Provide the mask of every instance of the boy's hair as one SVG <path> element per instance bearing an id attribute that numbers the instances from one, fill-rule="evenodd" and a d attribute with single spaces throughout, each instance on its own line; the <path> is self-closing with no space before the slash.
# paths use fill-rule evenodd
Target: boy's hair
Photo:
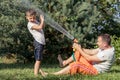
<path id="1" fill-rule="evenodd" d="M 26 12 L 26 16 L 28 16 L 29 13 L 29 16 L 36 15 L 36 11 L 33 9 L 28 9 Z"/>
<path id="2" fill-rule="evenodd" d="M 103 41 L 105 41 L 109 46 L 111 43 L 111 39 L 109 34 L 102 34 L 98 36 L 101 37 Z"/>

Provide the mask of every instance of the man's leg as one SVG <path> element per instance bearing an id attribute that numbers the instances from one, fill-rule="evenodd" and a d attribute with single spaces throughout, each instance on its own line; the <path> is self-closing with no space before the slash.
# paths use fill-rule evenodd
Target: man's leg
<path id="1" fill-rule="evenodd" d="M 74 62 L 69 65 L 70 67 L 70 74 L 72 75 L 78 73 L 79 73 L 87 75 L 97 75 L 98 73 L 98 71 L 88 62 L 89 63 L 84 62 L 87 64 L 85 64 L 78 62 Z"/>
<path id="2" fill-rule="evenodd" d="M 57 75 L 69 74 L 70 72 L 70 66 L 68 66 L 66 67 L 61 70 L 52 74 Z"/>
<path id="3" fill-rule="evenodd" d="M 79 60 L 81 56 L 79 52 L 80 51 L 75 51 L 72 55 L 72 56 L 65 60 L 64 61 L 59 53 L 58 58 L 58 60 L 61 68 L 62 67 L 63 67 L 74 61 L 79 61 Z"/>
<path id="4" fill-rule="evenodd" d="M 72 75 L 77 73 L 86 74 L 90 74 L 94 75 L 98 74 L 97 70 L 95 69 L 91 63 L 92 62 L 87 61 L 83 56 L 81 56 L 80 52 L 76 50 L 74 54 L 75 60 L 75 62 L 74 62 L 69 65 L 70 67 L 70 74 Z"/>
<path id="5" fill-rule="evenodd" d="M 67 59 L 68 60 L 63 60 L 60 54 L 59 54 L 57 59 L 58 59 L 60 66 L 61 67 L 63 67 L 72 62 L 73 60 L 72 56 Z"/>
<path id="6" fill-rule="evenodd" d="M 49 74 L 45 72 L 40 69 L 39 70 L 39 71 L 44 78 L 47 74 L 48 75 Z"/>
<path id="7" fill-rule="evenodd" d="M 70 58 L 70 61 L 73 61 L 74 60 L 75 62 L 73 62 L 68 66 L 61 70 L 53 74 L 56 74 L 54 75 L 66 74 L 70 73 L 72 75 L 78 73 L 76 72 L 84 74 L 90 74 L 94 75 L 98 74 L 97 70 L 92 66 L 90 62 L 88 62 L 85 58 L 80 55 L 79 51 L 75 51 L 75 53 L 72 55 L 72 58 L 71 56 L 68 60 L 67 58 L 68 62 Z M 75 60 L 73 58 L 73 55 L 74 55 Z"/>

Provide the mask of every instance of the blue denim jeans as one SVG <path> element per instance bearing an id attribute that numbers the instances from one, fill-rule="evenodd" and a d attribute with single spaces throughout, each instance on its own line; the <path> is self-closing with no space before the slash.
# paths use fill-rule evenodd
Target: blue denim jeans
<path id="1" fill-rule="evenodd" d="M 35 40 L 34 41 L 34 49 L 35 47 L 34 52 L 34 56 L 36 61 L 41 61 L 43 58 L 42 51 L 43 53 L 44 45 L 41 44 Z"/>

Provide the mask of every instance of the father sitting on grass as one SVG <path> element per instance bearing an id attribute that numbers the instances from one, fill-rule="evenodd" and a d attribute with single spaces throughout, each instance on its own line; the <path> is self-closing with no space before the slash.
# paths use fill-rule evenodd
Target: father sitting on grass
<path id="1" fill-rule="evenodd" d="M 74 43 L 73 46 L 74 50 L 75 48 L 75 53 L 69 58 L 66 60 L 62 60 L 61 56 L 59 55 L 58 54 L 58 59 L 61 66 L 63 67 L 67 65 L 68 64 L 69 64 L 68 66 L 57 72 L 53 73 L 55 75 L 71 74 L 72 75 L 78 73 L 90 75 L 96 75 L 100 73 L 103 73 L 109 71 L 109 70 L 111 67 L 114 61 L 114 47 L 111 46 L 111 39 L 109 34 L 103 34 L 99 36 L 98 37 L 97 42 L 98 48 L 96 49 L 87 49 L 81 48 L 80 44 Z"/>

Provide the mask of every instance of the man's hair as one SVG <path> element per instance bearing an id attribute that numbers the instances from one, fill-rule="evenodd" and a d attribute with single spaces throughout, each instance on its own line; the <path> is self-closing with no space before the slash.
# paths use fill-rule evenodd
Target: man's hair
<path id="1" fill-rule="evenodd" d="M 36 15 L 36 11 L 33 9 L 28 9 L 26 12 L 26 16 L 27 16 L 29 12 L 29 16 Z"/>
<path id="2" fill-rule="evenodd" d="M 111 43 L 111 39 L 109 34 L 102 34 L 98 36 L 101 37 L 103 41 L 105 41 L 109 46 Z"/>

